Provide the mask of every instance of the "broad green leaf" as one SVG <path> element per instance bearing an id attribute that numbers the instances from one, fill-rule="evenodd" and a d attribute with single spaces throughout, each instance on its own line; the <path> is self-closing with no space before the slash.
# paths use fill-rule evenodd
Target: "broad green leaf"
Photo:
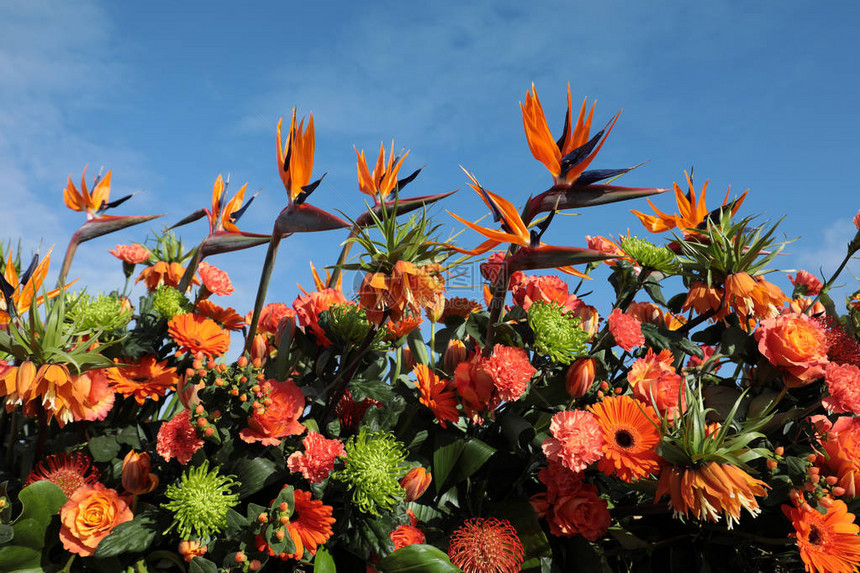
<path id="1" fill-rule="evenodd" d="M 228 473 L 236 474 L 237 479 L 241 484 L 239 491 L 240 498 L 244 498 L 257 492 L 270 483 L 277 481 L 279 474 L 274 463 L 270 459 L 263 457 L 257 457 L 253 458 L 243 457 L 236 460 L 232 463 Z"/>
<path id="2" fill-rule="evenodd" d="M 95 462 L 107 462 L 115 458 L 118 454 L 120 450 L 120 445 L 117 440 L 116 436 L 98 436 L 89 440 L 88 446 Z"/>
<path id="3" fill-rule="evenodd" d="M 161 535 L 168 524 L 159 522 L 159 512 L 155 510 L 146 510 L 135 516 L 132 520 L 117 525 L 110 534 L 100 542 L 95 554 L 97 558 L 113 557 L 126 553 L 141 553 L 148 549 L 157 536 Z"/>
<path id="4" fill-rule="evenodd" d="M 314 560 L 314 573 L 336 573 L 336 566 L 333 558 L 329 552 L 322 546 L 318 551 Z"/>
<path id="5" fill-rule="evenodd" d="M 381 573 L 459 573 L 460 569 L 452 565 L 446 553 L 431 545 L 415 544 L 401 548 L 379 561 L 375 568 Z"/>
<path id="6" fill-rule="evenodd" d="M 46 480 L 41 480 L 26 487 L 19 493 L 19 500 L 23 506 L 21 513 L 12 524 L 13 536 L 10 543 L 0 548 L 0 571 L 23 573 L 33 571 L 42 571 L 40 564 L 47 531 L 52 520 L 66 500 L 66 496 L 58 486 Z"/>
<path id="7" fill-rule="evenodd" d="M 198 556 L 193 558 L 188 568 L 188 573 L 218 573 L 218 568 L 215 563 L 207 559 Z"/>

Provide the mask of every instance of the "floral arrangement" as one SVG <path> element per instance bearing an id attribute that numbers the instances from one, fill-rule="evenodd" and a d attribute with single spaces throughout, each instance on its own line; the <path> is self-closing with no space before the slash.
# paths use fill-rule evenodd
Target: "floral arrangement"
<path id="1" fill-rule="evenodd" d="M 65 205 L 87 217 L 70 242 L 54 289 L 45 286 L 52 253 L 26 261 L 19 249 L 3 248 L 0 281 L 0 429 L 0 571 L 246 572 L 251 571 L 507 572 L 524 571 L 857 571 L 860 564 L 860 445 L 860 290 L 851 296 L 842 312 L 828 294 L 846 264 L 860 249 L 860 223 L 839 270 L 824 282 L 802 269 L 789 277 L 795 289 L 787 294 L 767 278 L 784 244 L 776 240 L 776 226 L 741 212 L 746 192 L 710 210 L 691 175 L 673 188 L 677 212 L 645 211 L 640 202 L 670 189 L 620 187 L 614 181 L 635 168 L 589 169 L 620 116 L 592 135 L 595 108 L 584 101 L 576 118 L 570 93 L 561 137 L 551 134 L 534 86 L 521 105 L 528 148 L 552 175 L 552 187 L 517 207 L 466 172 L 468 185 L 486 206 L 493 221 L 487 226 L 450 214 L 484 240 L 475 246 L 442 238 L 424 208 L 451 195 L 403 196 L 420 171 L 401 176 L 407 154 L 381 148 L 372 170 L 363 151 L 357 153 L 358 189 L 372 200 L 365 212 L 338 217 L 307 202 L 321 181 L 314 181 L 314 117 L 277 126 L 277 168 L 288 197 L 269 234 L 240 231 L 236 224 L 250 204 L 244 185 L 229 199 L 224 178 L 215 180 L 211 204 L 144 241 L 109 251 L 122 265 L 127 283 L 110 293 L 92 292 L 68 278 L 77 247 L 87 241 L 158 217 L 107 215 L 129 198 L 110 200 L 111 173 L 64 189 Z M 267 294 L 280 243 L 295 233 L 344 232 L 340 259 L 320 273 L 311 265 L 314 288 L 289 301 L 268 301 Z M 556 213 L 633 200 L 641 235 L 582 238 L 584 246 L 549 246 L 542 238 L 563 225 Z M 255 308 L 240 312 L 221 301 L 235 290 L 227 273 L 213 264 L 217 254 L 266 245 Z M 475 259 L 485 280 L 483 301 L 452 296 L 445 287 Z M 203 218 L 209 222 L 207 237 L 189 249 L 174 230 Z M 615 300 L 607 309 L 589 303 L 601 275 Z M 358 273 L 358 292 L 343 291 L 344 273 Z M 128 298 L 132 278 L 148 292 L 136 302 Z"/>

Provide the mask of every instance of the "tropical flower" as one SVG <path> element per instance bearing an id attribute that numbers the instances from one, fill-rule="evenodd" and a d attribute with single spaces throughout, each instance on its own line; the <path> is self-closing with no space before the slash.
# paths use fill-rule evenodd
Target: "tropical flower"
<path id="1" fill-rule="evenodd" d="M 606 443 L 603 431 L 596 416 L 591 412 L 583 410 L 557 412 L 553 417 L 550 426 L 551 437 L 543 441 L 542 448 L 549 462 L 559 462 L 565 467 L 574 472 L 581 472 L 591 464 L 603 457 Z"/>
<path id="2" fill-rule="evenodd" d="M 818 511 L 805 511 L 798 507 L 783 505 L 781 510 L 791 522 L 796 532 L 790 535 L 796 538 L 799 551 L 807 573 L 849 573 L 857 571 L 860 561 L 860 527 L 854 523 L 855 515 L 849 512 L 845 503 L 840 500 L 832 500 L 832 504 L 823 515 Z"/>
<path id="3" fill-rule="evenodd" d="M 182 475 L 178 484 L 167 485 L 165 496 L 169 501 L 161 506 L 173 513 L 173 521 L 168 531 L 175 528 L 182 538 L 206 538 L 223 530 L 227 525 L 227 511 L 239 504 L 239 495 L 233 491 L 239 485 L 232 476 L 221 475 L 217 468 L 210 471 L 207 459 L 200 466 L 186 470 Z"/>
<path id="4" fill-rule="evenodd" d="M 294 509 L 287 528 L 290 536 L 295 546 L 295 551 L 291 554 L 286 556 L 286 559 L 301 559 L 306 550 L 310 555 L 316 555 L 319 546 L 324 544 L 332 535 L 332 525 L 336 522 L 332 515 L 333 507 L 324 505 L 322 501 L 313 499 L 311 492 L 294 489 Z"/>
<path id="5" fill-rule="evenodd" d="M 398 188 L 398 181 L 397 176 L 404 160 L 409 153 L 408 149 L 402 156 L 395 157 L 392 141 L 388 162 L 386 164 L 384 147 L 381 143 L 378 158 L 372 173 L 369 170 L 363 149 L 360 153 L 356 148 L 359 187 L 360 191 L 374 198 L 374 202 L 377 204 L 386 200 L 390 193 Z"/>
<path id="6" fill-rule="evenodd" d="M 629 483 L 635 479 L 645 478 L 659 471 L 661 461 L 656 449 L 661 439 L 659 428 L 660 421 L 653 408 L 626 395 L 609 397 L 589 407 L 603 433 L 603 456 L 598 463 L 598 468 L 607 475 L 616 475 L 622 480 Z"/>
<path id="7" fill-rule="evenodd" d="M 201 353 L 209 359 L 222 355 L 229 349 L 230 337 L 229 331 L 224 330 L 212 320 L 196 314 L 190 313 L 176 316 L 168 322 L 168 333 L 178 346 L 177 354 L 183 354 L 188 352 L 194 355 Z"/>
<path id="8" fill-rule="evenodd" d="M 646 355 L 633 363 L 627 375 L 628 382 L 633 390 L 635 398 L 646 404 L 654 405 L 659 413 L 670 420 L 674 420 L 676 416 L 686 408 L 686 394 L 682 389 L 684 378 L 677 374 L 673 366 L 674 358 L 670 350 L 665 349 L 656 355 L 650 347 Z"/>
<path id="9" fill-rule="evenodd" d="M 64 201 L 67 207 L 73 210 L 86 213 L 87 220 L 93 219 L 99 216 L 103 211 L 109 207 L 111 176 L 110 170 L 102 177 L 98 179 L 92 191 L 88 190 L 86 182 L 86 167 L 84 167 L 81 182 L 81 188 L 79 192 L 72 181 L 71 174 L 68 177 L 67 185 L 64 191 Z"/>
<path id="10" fill-rule="evenodd" d="M 450 381 L 441 379 L 425 364 L 418 364 L 413 369 L 417 379 L 416 384 L 420 393 L 420 403 L 430 409 L 443 428 L 447 427 L 447 422 L 457 422 L 459 418 L 459 413 L 457 409 L 456 394 Z"/>
<path id="11" fill-rule="evenodd" d="M 282 143 L 281 127 L 282 123 L 282 118 L 278 121 L 277 132 L 277 151 L 278 171 L 283 184 L 288 194 L 288 200 L 291 205 L 303 193 L 303 188 L 309 185 L 314 161 L 315 142 L 313 114 L 311 114 L 306 128 L 303 118 L 297 126 L 296 121 L 296 111 L 294 107 L 290 127 L 286 140 Z"/>
<path id="12" fill-rule="evenodd" d="M 449 557 L 452 563 L 467 573 L 482 573 L 490 571 L 497 573 L 514 573 L 520 570 L 524 557 L 524 549 L 515 529 L 509 521 L 492 518 L 473 518 L 466 521 L 452 533 L 449 539 Z"/>
<path id="13" fill-rule="evenodd" d="M 802 386 L 824 376 L 828 349 L 825 331 L 819 323 L 805 315 L 793 313 L 763 320 L 754 334 L 757 341 L 759 350 L 772 365 L 782 368 L 786 375 L 786 384 L 791 387 Z"/>
<path id="14" fill-rule="evenodd" d="M 209 221 L 210 234 L 217 232 L 217 231 L 240 232 L 235 223 L 248 207 L 253 199 L 253 197 L 249 200 L 248 204 L 243 207 L 243 201 L 245 192 L 247 188 L 247 184 L 243 185 L 232 198 L 224 204 L 223 197 L 226 187 L 221 174 L 219 174 L 213 186 L 212 199 L 212 206 L 211 210 L 203 209 Z"/>
<path id="15" fill-rule="evenodd" d="M 39 462 L 29 474 L 24 486 L 43 480 L 50 481 L 62 489 L 68 499 L 78 490 L 84 486 L 96 484 L 100 476 L 99 470 L 92 465 L 93 460 L 90 456 L 79 452 L 73 453 L 61 453 L 47 456 L 43 461 Z"/>
<path id="16" fill-rule="evenodd" d="M 113 249 L 108 252 L 125 263 L 133 265 L 139 264 L 148 260 L 152 253 L 143 245 L 135 243 L 130 245 L 118 245 Z"/>
<path id="17" fill-rule="evenodd" d="M 629 352 L 635 347 L 645 345 L 645 340 L 641 330 L 641 324 L 639 320 L 633 316 L 623 313 L 620 308 L 615 308 L 610 314 L 607 319 L 608 328 L 616 343 L 624 350 Z"/>
<path id="18" fill-rule="evenodd" d="M 61 526 L 59 536 L 64 548 L 68 551 L 85 557 L 92 556 L 102 539 L 109 535 L 114 527 L 133 518 L 133 514 L 127 503 L 113 489 L 109 489 L 99 483 L 85 485 L 76 490 L 60 509 Z"/>
<path id="19" fill-rule="evenodd" d="M 230 295 L 234 292 L 234 288 L 226 272 L 204 261 L 199 263 L 197 270 L 204 287 L 208 293 L 214 294 L 218 296 Z"/>
<path id="20" fill-rule="evenodd" d="M 723 303 L 723 290 L 713 285 L 709 285 L 704 281 L 694 281 L 691 285 L 684 303 L 682 307 L 683 312 L 693 309 L 698 314 L 704 314 L 710 312 L 714 312 L 713 320 L 719 320 L 725 317 L 729 311 L 728 305 Z"/>
<path id="21" fill-rule="evenodd" d="M 668 215 L 657 209 L 648 198 L 648 202 L 657 216 L 650 216 L 634 210 L 630 211 L 638 217 L 647 230 L 652 233 L 660 233 L 676 228 L 680 229 L 686 237 L 695 236 L 696 232 L 691 230 L 701 226 L 710 214 L 705 203 L 705 195 L 709 181 L 705 181 L 698 200 L 691 176 L 685 172 L 688 188 L 686 195 L 677 183 L 673 183 L 677 206 L 680 214 Z M 748 192 L 746 190 L 740 197 L 732 201 L 730 208 L 733 217 L 740 208 Z M 726 208 L 728 201 L 729 187 L 722 206 Z"/>
<path id="22" fill-rule="evenodd" d="M 287 466 L 290 471 L 296 473 L 301 473 L 303 477 L 311 483 L 319 483 L 326 479 L 334 468 L 336 459 L 347 454 L 341 441 L 336 439 L 327 439 L 317 432 L 309 431 L 307 436 L 303 439 L 302 444 L 305 448 L 305 452 L 297 451 L 292 453 L 287 460 Z"/>
<path id="23" fill-rule="evenodd" d="M 305 431 L 305 427 L 297 421 L 305 409 L 305 398 L 300 388 L 290 378 L 282 382 L 272 379 L 260 383 L 262 396 L 248 421 L 248 427 L 241 430 L 239 438 L 248 443 L 260 442 L 264 446 L 278 446 L 281 442 L 281 438 L 291 435 L 299 435 Z"/>
<path id="24" fill-rule="evenodd" d="M 122 469 L 122 484 L 126 491 L 135 495 L 145 494 L 151 492 L 158 486 L 159 480 L 158 476 L 151 472 L 151 459 L 149 454 L 145 452 L 139 454 L 133 450 L 130 450 L 123 460 Z"/>
<path id="25" fill-rule="evenodd" d="M 744 470 L 734 465 L 711 461 L 696 467 L 684 467 L 672 465 L 664 466 L 659 478 L 655 500 L 660 500 L 665 494 L 670 496 L 669 504 L 676 516 L 692 516 L 698 520 L 716 522 L 724 515 L 729 529 L 740 519 L 741 509 L 746 509 L 751 515 L 756 516 L 761 512 L 756 497 L 765 497 L 767 485 L 762 481 L 751 476 Z"/>
<path id="26" fill-rule="evenodd" d="M 195 429 L 190 422 L 191 411 L 187 410 L 182 410 L 173 417 L 170 421 L 162 423 L 157 434 L 157 443 L 156 450 L 161 457 L 168 461 L 175 457 L 181 465 L 187 464 L 191 458 L 204 444 L 203 440 L 199 438 Z"/>
<path id="27" fill-rule="evenodd" d="M 20 278 L 14 264 L 11 248 L 6 257 L 5 269 L 0 277 L 0 286 L 2 286 L 2 299 L 3 303 L 0 307 L 0 325 L 9 323 L 12 316 L 21 316 L 27 312 L 35 299 L 37 306 L 43 303 L 44 297 L 40 296 L 36 297 L 36 293 L 40 290 L 49 269 L 51 249 L 39 263 L 37 254 L 30 266 L 31 270 L 25 271 Z M 47 293 L 47 298 L 52 298 L 59 294 L 60 289 L 55 289 Z"/>
<path id="28" fill-rule="evenodd" d="M 179 378 L 174 367 L 167 366 L 167 360 L 157 362 L 155 355 L 147 355 L 128 366 L 118 366 L 106 370 L 107 378 L 113 391 L 127 397 L 134 397 L 138 404 L 143 404 L 147 398 L 157 401 L 169 390 L 174 390 Z"/>
<path id="29" fill-rule="evenodd" d="M 765 319 L 777 316 L 785 303 L 789 300 L 779 287 L 767 281 L 762 277 L 751 277 L 747 272 L 738 272 L 727 276 L 724 283 L 724 295 L 726 302 L 738 313 L 742 326 L 747 327 L 751 318 L 758 319 Z"/>
<path id="30" fill-rule="evenodd" d="M 616 114 L 608 126 L 589 139 L 594 107 L 592 106 L 586 119 L 585 114 L 588 98 L 584 99 L 576 123 L 572 123 L 572 105 L 570 87 L 568 85 L 568 106 L 563 135 L 556 141 L 549 130 L 542 106 L 533 84 L 531 91 L 527 92 L 525 104 L 521 104 L 525 131 L 529 147 L 534 157 L 550 171 L 556 185 L 573 185 L 596 156 L 615 124 L 620 114 Z"/>
<path id="31" fill-rule="evenodd" d="M 405 498 L 405 491 L 398 482 L 406 474 L 404 446 L 391 434 L 383 432 L 369 432 L 366 427 L 362 427 L 357 435 L 352 436 L 346 444 L 347 457 L 345 467 L 333 473 L 333 478 L 346 484 L 352 495 L 352 501 L 360 511 L 376 516 L 381 516 L 381 511 L 388 511 Z"/>

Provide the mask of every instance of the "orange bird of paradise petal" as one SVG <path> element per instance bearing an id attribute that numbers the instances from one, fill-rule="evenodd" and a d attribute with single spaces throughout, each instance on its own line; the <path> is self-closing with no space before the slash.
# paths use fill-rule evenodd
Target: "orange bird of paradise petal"
<path id="1" fill-rule="evenodd" d="M 292 204 L 302 193 L 305 187 L 309 185 L 314 161 L 315 141 L 315 136 L 313 115 L 310 114 L 307 126 L 305 129 L 304 117 L 297 126 L 296 119 L 296 109 L 293 108 L 290 128 L 286 141 L 282 141 L 281 130 L 282 118 L 278 121 L 277 132 L 277 157 L 280 177 L 288 194 L 289 203 Z"/>
<path id="2" fill-rule="evenodd" d="M 210 234 L 222 230 L 233 232 L 240 232 L 236 225 L 236 221 L 244 212 L 242 206 L 244 199 L 244 195 L 247 188 L 247 184 L 243 185 L 239 190 L 226 204 L 222 204 L 223 195 L 226 188 L 221 174 L 219 174 L 213 186 L 212 197 L 212 210 L 205 212 L 208 218 L 210 229 Z M 245 208 L 253 201 L 256 195 L 249 200 Z"/>
<path id="3" fill-rule="evenodd" d="M 364 151 L 359 152 L 356 148 L 359 189 L 363 193 L 372 196 L 377 204 L 385 200 L 398 185 L 397 177 L 404 160 L 409 154 L 408 150 L 399 158 L 394 155 L 394 144 L 392 140 L 388 161 L 385 161 L 384 145 L 381 144 L 378 158 L 372 174 L 368 167 Z"/>
<path id="4" fill-rule="evenodd" d="M 86 182 L 86 165 L 82 174 L 80 191 L 75 187 L 70 174 L 64 191 L 64 201 L 67 207 L 73 210 L 85 212 L 88 220 L 97 217 L 99 212 L 105 208 L 108 204 L 110 195 L 111 171 L 108 171 L 106 175 L 98 180 L 91 193 L 88 189 Z"/>
<path id="5" fill-rule="evenodd" d="M 7 324 L 10 320 L 13 312 L 19 316 L 27 312 L 35 299 L 37 306 L 42 304 L 44 296 L 35 297 L 47 275 L 50 264 L 51 248 L 45 257 L 33 267 L 31 271 L 25 272 L 23 276 L 19 276 L 14 266 L 11 249 L 8 255 L 2 277 L 4 285 L 11 289 L 11 294 L 7 297 L 0 298 L 0 324 Z M 49 299 L 55 297 L 60 293 L 60 289 L 53 289 L 46 294 Z"/>
<path id="6" fill-rule="evenodd" d="M 532 88 L 526 93 L 525 103 L 521 103 L 523 122 L 528 144 L 533 156 L 545 166 L 553 176 L 556 185 L 572 185 L 590 165 L 602 147 L 612 130 L 620 115 L 620 110 L 605 128 L 589 139 L 594 110 L 594 103 L 586 116 L 587 98 L 583 100 L 576 123 L 572 123 L 572 102 L 570 88 L 568 85 L 568 104 L 563 133 L 558 140 L 554 139 L 546 121 L 545 114 L 533 83 Z"/>
<path id="7" fill-rule="evenodd" d="M 711 214 L 706 205 L 705 199 L 708 181 L 705 182 L 698 198 L 690 175 L 685 171 L 688 188 L 686 194 L 677 183 L 673 183 L 677 206 L 679 214 L 669 215 L 657 209 L 650 199 L 647 200 L 657 216 L 648 215 L 635 210 L 630 211 L 637 216 L 648 231 L 654 233 L 664 232 L 676 228 L 684 230 L 700 228 Z M 731 209 L 731 216 L 735 215 L 743 203 L 749 191 L 748 189 L 739 198 L 732 202 Z M 721 207 L 727 207 L 731 187 L 729 187 Z"/>

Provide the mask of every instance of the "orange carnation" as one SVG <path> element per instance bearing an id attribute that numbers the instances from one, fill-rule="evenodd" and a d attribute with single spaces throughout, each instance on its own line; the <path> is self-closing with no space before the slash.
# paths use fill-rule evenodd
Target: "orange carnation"
<path id="1" fill-rule="evenodd" d="M 60 509 L 61 525 L 59 536 L 65 549 L 71 552 L 85 557 L 92 556 L 101 540 L 112 532 L 114 527 L 133 518 L 132 512 L 125 501 L 113 489 L 109 489 L 99 483 L 80 487 Z"/>
<path id="2" fill-rule="evenodd" d="M 821 325 L 806 315 L 793 313 L 763 320 L 755 333 L 755 337 L 758 342 L 759 351 L 774 365 L 783 369 L 787 375 L 785 382 L 790 387 L 804 386 L 825 375 L 825 367 L 828 362 L 827 355 L 828 347 L 826 333 Z"/>
<path id="3" fill-rule="evenodd" d="M 200 262 L 198 266 L 198 273 L 206 290 L 210 293 L 219 296 L 229 295 L 234 292 L 234 288 L 228 274 L 222 270 L 205 262 Z"/>
<path id="4" fill-rule="evenodd" d="M 138 244 L 134 244 L 130 245 L 117 245 L 115 249 L 111 249 L 109 253 L 126 263 L 134 265 L 142 263 L 149 259 L 151 253 L 145 246 Z"/>

